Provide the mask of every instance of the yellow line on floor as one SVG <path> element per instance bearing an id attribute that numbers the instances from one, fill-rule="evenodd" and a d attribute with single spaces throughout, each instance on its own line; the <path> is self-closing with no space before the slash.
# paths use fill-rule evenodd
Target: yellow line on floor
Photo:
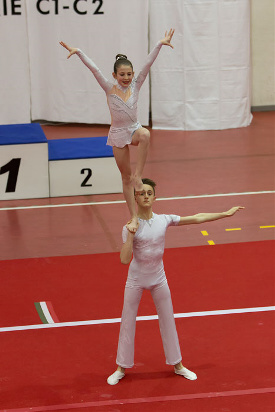
<path id="1" fill-rule="evenodd" d="M 204 236 L 208 236 L 208 232 L 206 231 L 201 231 L 202 235 Z"/>
<path id="2" fill-rule="evenodd" d="M 260 228 L 274 228 L 275 226 L 275 225 L 272 225 L 268 226 L 260 226 Z"/>
<path id="3" fill-rule="evenodd" d="M 210 245 L 215 245 L 214 241 L 213 240 L 209 240 L 208 243 Z"/>
<path id="4" fill-rule="evenodd" d="M 225 229 L 225 231 L 232 231 L 241 230 L 241 228 L 228 228 L 230 229 Z"/>

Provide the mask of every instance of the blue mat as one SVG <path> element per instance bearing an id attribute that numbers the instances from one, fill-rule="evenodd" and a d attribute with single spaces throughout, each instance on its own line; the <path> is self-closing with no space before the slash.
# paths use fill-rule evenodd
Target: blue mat
<path id="1" fill-rule="evenodd" d="M 112 147 L 106 145 L 107 139 L 107 135 L 102 137 L 76 138 L 66 139 L 48 140 L 49 158 L 50 161 L 57 160 L 80 159 L 88 158 L 92 158 L 113 157 L 113 152 Z"/>
<path id="2" fill-rule="evenodd" d="M 46 137 L 39 123 L 31 123 L 29 124 L 2 125 L 0 125 L 0 145 L 15 145 L 20 144 L 41 143 L 46 143 L 47 141 Z"/>

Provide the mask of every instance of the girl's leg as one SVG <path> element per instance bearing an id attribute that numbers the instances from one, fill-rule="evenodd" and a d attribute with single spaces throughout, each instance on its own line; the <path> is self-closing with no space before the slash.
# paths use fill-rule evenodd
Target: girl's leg
<path id="1" fill-rule="evenodd" d="M 136 208 L 136 204 L 134 194 L 134 189 L 132 185 L 132 180 L 130 162 L 130 158 L 129 149 L 128 145 L 121 148 L 113 147 L 113 151 L 116 162 L 119 169 L 121 173 L 123 187 L 123 191 L 126 202 L 131 216 L 131 220 L 127 227 L 129 231 L 134 232 L 138 229 L 138 221 Z"/>
<path id="2" fill-rule="evenodd" d="M 142 182 L 141 180 L 143 171 L 147 156 L 150 140 L 150 132 L 146 129 L 142 127 L 136 130 L 133 135 L 132 141 L 132 145 L 138 146 L 138 152 L 136 169 L 134 174 L 133 179 L 134 186 L 136 191 L 141 191 L 142 189 Z"/>

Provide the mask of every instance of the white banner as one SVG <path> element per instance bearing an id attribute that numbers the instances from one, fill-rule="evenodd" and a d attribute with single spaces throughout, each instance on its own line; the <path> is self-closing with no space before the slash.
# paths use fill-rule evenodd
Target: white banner
<path id="1" fill-rule="evenodd" d="M 148 53 L 148 0 L 131 1 L 127 0 L 38 0 L 27 1 L 31 76 L 32 120 L 43 119 L 53 121 L 110 124 L 110 116 L 105 94 L 91 73 L 75 54 L 67 61 L 68 52 L 59 45 L 59 41 L 63 41 L 70 46 L 79 48 L 94 61 L 106 78 L 111 80 L 116 54 L 121 53 L 126 54 L 133 64 L 137 74 Z M 139 119 L 142 124 L 148 125 L 149 109 L 149 84 L 148 79 L 141 89 L 139 105 Z"/>
<path id="2" fill-rule="evenodd" d="M 137 75 L 148 53 L 148 35 L 151 49 L 170 27 L 175 27 L 176 31 L 173 40 L 174 50 L 166 48 L 161 51 L 151 70 L 151 109 L 154 128 L 192 130 L 236 128 L 249 125 L 252 117 L 250 111 L 250 0 L 149 0 L 115 0 L 0 0 L 0 37 L 1 41 L 0 74 L 0 124 L 23 123 L 41 119 L 50 121 L 110 124 L 110 117 L 105 94 L 89 71 L 76 55 L 67 61 L 67 51 L 58 44 L 60 40 L 83 50 L 97 65 L 108 79 L 112 79 L 113 66 L 116 53 L 128 54 Z M 139 105 L 139 120 L 144 125 L 148 125 L 149 109 L 149 83 L 147 79 L 141 89 Z M 148 32 L 148 15 L 150 19 Z"/>
<path id="3" fill-rule="evenodd" d="M 0 124 L 30 123 L 30 79 L 29 66 L 28 43 L 26 17 L 25 2 L 0 1 L 0 41 L 1 45 L 0 64 Z"/>
<path id="4" fill-rule="evenodd" d="M 152 92 L 151 99 L 153 127 L 157 129 L 170 129 L 193 130 L 222 129 L 246 126 L 250 124 L 252 117 L 250 111 L 250 0 L 150 0 L 150 42 L 152 46 L 158 38 L 159 31 L 172 27 L 176 29 L 173 40 L 174 50 L 168 57 L 161 55 L 152 68 L 151 73 Z"/>

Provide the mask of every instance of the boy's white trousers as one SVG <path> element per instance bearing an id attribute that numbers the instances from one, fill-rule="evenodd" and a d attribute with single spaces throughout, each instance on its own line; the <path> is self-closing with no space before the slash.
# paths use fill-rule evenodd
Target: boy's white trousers
<path id="1" fill-rule="evenodd" d="M 167 364 L 174 365 L 180 362 L 182 358 L 179 343 L 175 322 L 170 291 L 166 278 L 165 281 L 160 284 L 154 286 L 149 289 L 153 298 L 156 307 L 159 320 L 159 325 Z M 116 364 L 124 368 L 131 368 L 134 364 L 134 345 L 136 325 L 136 317 L 140 301 L 144 288 L 137 286 L 128 287 L 126 284 L 124 296 L 124 302 L 119 338 Z"/>

